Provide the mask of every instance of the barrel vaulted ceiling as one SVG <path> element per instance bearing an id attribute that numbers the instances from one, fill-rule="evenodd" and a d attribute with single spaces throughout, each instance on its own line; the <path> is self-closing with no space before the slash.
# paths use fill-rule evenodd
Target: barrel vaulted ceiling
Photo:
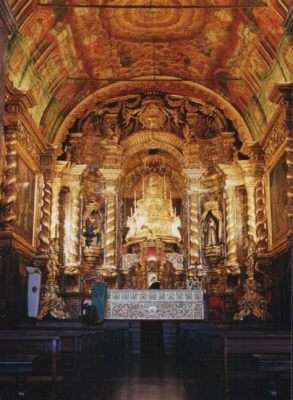
<path id="1" fill-rule="evenodd" d="M 274 82 L 285 82 L 290 80 L 293 66 L 293 52 L 285 26 L 290 0 L 65 0 L 11 0 L 10 4 L 19 29 L 10 42 L 8 61 L 8 73 L 15 87 L 31 90 L 38 101 L 32 112 L 34 117 L 50 140 L 53 141 L 59 127 L 70 112 L 88 96 L 115 85 L 121 91 L 134 80 L 133 90 L 158 90 L 183 94 L 188 82 L 200 84 L 231 103 L 245 119 L 253 139 L 261 134 L 273 111 L 273 107 L 268 98 Z"/>

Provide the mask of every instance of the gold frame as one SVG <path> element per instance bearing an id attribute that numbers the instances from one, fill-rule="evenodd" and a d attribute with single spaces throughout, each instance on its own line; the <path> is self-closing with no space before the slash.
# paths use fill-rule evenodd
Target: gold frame
<path id="1" fill-rule="evenodd" d="M 284 156 L 286 161 L 286 143 L 284 142 L 280 147 L 272 159 L 266 171 L 266 180 L 265 178 L 266 185 L 266 189 L 267 207 L 268 215 L 269 251 L 272 255 L 276 254 L 283 250 L 287 248 L 288 242 L 290 235 L 290 228 L 289 221 L 287 221 L 287 227 L 286 231 L 280 237 L 273 241 L 273 237 L 272 214 L 271 194 L 270 179 L 271 173 Z"/>
<path id="2" fill-rule="evenodd" d="M 36 225 L 37 218 L 40 218 L 40 210 L 41 209 L 37 210 L 37 202 L 39 198 L 40 182 L 40 172 L 38 167 L 36 163 L 29 155 L 20 143 L 17 142 L 16 146 L 17 154 L 17 164 L 19 159 L 23 162 L 27 168 L 34 176 L 34 181 L 35 179 L 34 185 L 33 208 L 33 214 L 32 235 L 31 240 L 29 240 L 17 230 L 15 225 L 15 234 L 25 241 L 30 245 L 34 247 L 36 246 L 36 236 L 37 232 Z M 18 175 L 17 178 L 18 180 Z"/>

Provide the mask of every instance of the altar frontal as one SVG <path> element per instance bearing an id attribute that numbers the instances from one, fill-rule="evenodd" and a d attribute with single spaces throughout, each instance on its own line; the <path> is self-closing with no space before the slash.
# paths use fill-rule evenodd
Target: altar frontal
<path id="1" fill-rule="evenodd" d="M 107 295 L 105 315 L 105 319 L 130 320 L 185 320 L 204 319 L 204 313 L 203 292 L 200 288 L 193 290 L 108 290 Z"/>

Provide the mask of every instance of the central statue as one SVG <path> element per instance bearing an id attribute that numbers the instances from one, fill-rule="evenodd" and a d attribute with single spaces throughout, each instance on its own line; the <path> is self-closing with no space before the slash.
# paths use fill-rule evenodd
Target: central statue
<path id="1" fill-rule="evenodd" d="M 134 210 L 131 216 L 128 217 L 127 222 L 127 226 L 129 230 L 126 236 L 126 242 L 135 242 L 143 240 L 159 239 L 170 242 L 179 243 L 181 239 L 181 235 L 179 229 L 181 226 L 180 218 L 176 215 L 176 211 L 173 207 L 171 197 L 167 198 L 166 192 L 165 181 L 164 177 L 155 172 L 152 172 L 143 179 L 148 183 L 144 189 L 144 182 L 143 185 L 143 198 L 137 201 L 134 198 Z"/>

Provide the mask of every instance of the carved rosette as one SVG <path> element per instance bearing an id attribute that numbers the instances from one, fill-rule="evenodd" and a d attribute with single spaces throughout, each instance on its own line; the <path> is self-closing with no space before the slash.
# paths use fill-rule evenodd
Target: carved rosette
<path id="1" fill-rule="evenodd" d="M 190 265 L 194 265 L 199 263 L 199 236 L 200 238 L 199 231 L 199 222 L 198 218 L 199 208 L 199 193 L 192 193 L 190 196 L 190 239 L 189 237 L 190 243 Z"/>
<path id="2" fill-rule="evenodd" d="M 265 253 L 268 248 L 268 242 L 267 219 L 266 213 L 265 196 L 265 191 L 263 177 L 263 172 L 260 168 L 259 173 L 256 177 L 255 197 L 256 213 L 256 234 L 258 241 L 257 245 L 257 249 L 259 253 Z"/>
<path id="3" fill-rule="evenodd" d="M 237 249 L 236 232 L 235 221 L 236 223 L 235 206 L 235 187 L 227 187 L 226 190 L 226 235 L 227 257 L 226 264 L 229 269 L 233 272 L 240 272 L 237 260 Z"/>
<path id="4" fill-rule="evenodd" d="M 13 230 L 16 219 L 15 207 L 15 203 L 17 198 L 17 189 L 16 185 L 17 181 L 16 171 L 17 167 L 17 160 L 16 143 L 18 134 L 21 127 L 18 123 L 10 123 L 5 129 L 6 157 L 5 176 L 3 184 L 2 210 L 1 221 L 2 229 L 7 230 Z"/>
<path id="5" fill-rule="evenodd" d="M 115 194 L 112 192 L 108 192 L 107 195 L 107 207 L 106 226 L 106 230 L 105 253 L 105 262 L 106 266 L 113 266 L 115 262 Z"/>
<path id="6" fill-rule="evenodd" d="M 71 188 L 71 223 L 70 236 L 70 240 L 69 259 L 70 263 L 74 263 L 78 262 L 78 258 L 79 232 L 79 196 L 80 192 L 79 189 L 75 188 Z"/>

